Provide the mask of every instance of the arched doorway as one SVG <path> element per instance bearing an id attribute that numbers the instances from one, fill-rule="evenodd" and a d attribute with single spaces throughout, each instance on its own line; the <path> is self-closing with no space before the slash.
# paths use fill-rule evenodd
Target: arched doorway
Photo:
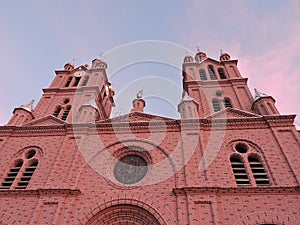
<path id="1" fill-rule="evenodd" d="M 108 207 L 101 211 L 91 218 L 87 224 L 85 225 L 143 225 L 147 224 L 156 225 L 162 225 L 158 220 L 156 217 L 146 210 L 140 207 L 132 205 L 127 204 L 123 204 L 121 205 L 117 205 Z"/>

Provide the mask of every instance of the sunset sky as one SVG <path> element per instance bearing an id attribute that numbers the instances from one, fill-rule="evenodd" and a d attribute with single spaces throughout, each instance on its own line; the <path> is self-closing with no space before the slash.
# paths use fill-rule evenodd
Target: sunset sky
<path id="1" fill-rule="evenodd" d="M 174 43 L 195 53 L 198 46 L 201 51 L 206 52 L 208 57 L 219 59 L 220 49 L 230 54 L 232 59 L 239 59 L 238 67 L 243 77 L 249 78 L 248 83 L 252 92 L 254 88 L 273 96 L 276 100 L 276 105 L 281 114 L 300 114 L 300 0 L 269 0 L 219 1 L 215 0 L 159 1 L 118 1 L 90 0 L 46 1 L 30 0 L 22 1 L 12 0 L 0 2 L 0 57 L 1 75 L 0 124 L 7 123 L 12 114 L 13 109 L 34 99 L 36 105 L 42 94 L 41 89 L 49 86 L 55 75 L 53 71 L 62 69 L 65 63 L 75 57 L 75 66 L 90 64 L 92 60 L 101 54 L 106 55 L 113 50 L 132 42 L 147 40 L 154 40 Z M 138 90 L 143 89 L 146 97 L 151 95 L 155 97 L 155 93 L 149 94 L 152 83 L 146 80 L 150 77 L 160 77 L 161 85 L 165 81 L 181 89 L 181 79 L 180 64 L 174 67 L 152 62 L 132 65 L 125 65 L 121 70 L 109 75 L 116 91 L 117 108 L 114 114 L 124 114 L 129 112 L 134 95 Z M 178 118 L 175 102 L 180 100 L 180 89 L 171 101 L 166 95 L 163 102 L 159 102 L 150 97 L 145 112 Z M 128 99 L 120 101 L 123 90 Z M 300 129 L 300 120 L 298 115 L 295 123 Z M 135 79 L 144 78 L 144 82 L 134 83 Z M 176 56 L 183 60 L 185 55 L 183 50 L 182 55 Z"/>

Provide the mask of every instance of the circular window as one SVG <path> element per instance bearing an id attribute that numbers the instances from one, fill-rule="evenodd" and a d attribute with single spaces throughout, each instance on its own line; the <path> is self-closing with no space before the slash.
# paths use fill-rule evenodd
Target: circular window
<path id="1" fill-rule="evenodd" d="M 141 157 L 137 155 L 127 155 L 119 160 L 116 164 L 114 170 L 114 175 L 116 179 L 120 182 L 124 184 L 133 184 L 139 182 L 146 174 L 148 169 L 147 167 L 147 163 L 144 158 Z"/>
<path id="2" fill-rule="evenodd" d="M 70 99 L 69 101 L 69 98 L 66 98 L 63 103 L 65 104 L 69 103 Z"/>
<path id="3" fill-rule="evenodd" d="M 219 97 L 222 96 L 222 94 L 223 94 L 221 90 L 217 90 L 215 94 L 217 94 L 215 95 Z"/>
<path id="4" fill-rule="evenodd" d="M 246 153 L 248 149 L 248 146 L 246 144 L 240 143 L 236 145 L 235 148 L 237 152 L 242 153 Z"/>
<path id="5" fill-rule="evenodd" d="M 35 156 L 36 152 L 36 150 L 34 149 L 30 149 L 26 154 L 26 159 L 29 159 Z"/>

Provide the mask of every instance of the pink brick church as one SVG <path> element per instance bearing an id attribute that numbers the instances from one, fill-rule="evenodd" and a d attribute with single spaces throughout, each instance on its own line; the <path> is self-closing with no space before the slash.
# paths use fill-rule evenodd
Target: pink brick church
<path id="1" fill-rule="evenodd" d="M 73 62 L 67 63 L 62 70 L 55 71 L 56 75 L 51 85 L 43 90 L 43 96 L 34 108 L 32 102 L 14 109 L 13 114 L 6 126 L 0 126 L 0 225 L 42 224 L 101 225 L 238 225 L 300 225 L 300 152 L 299 133 L 293 124 L 296 115 L 281 115 L 278 111 L 273 97 L 256 90 L 253 97 L 247 85 L 247 78 L 243 78 L 237 67 L 238 60 L 233 60 L 225 53 L 221 55 L 219 61 L 208 57 L 201 51 L 194 56 L 185 56 L 182 66 L 183 86 L 184 93 L 178 103 L 178 111 L 182 119 L 173 119 L 145 113 L 146 100 L 140 91 L 134 100 L 132 110 L 127 114 L 112 118 L 111 113 L 114 102 L 114 92 L 106 74 L 107 64 L 102 58 L 93 59 L 91 66 L 85 65 L 75 67 Z"/>

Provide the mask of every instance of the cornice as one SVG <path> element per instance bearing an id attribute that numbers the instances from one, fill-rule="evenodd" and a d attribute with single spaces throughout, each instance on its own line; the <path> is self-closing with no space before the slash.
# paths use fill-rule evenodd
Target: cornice
<path id="1" fill-rule="evenodd" d="M 230 187 L 226 188 L 218 187 L 188 187 L 174 188 L 173 191 L 176 195 L 197 195 L 201 194 L 201 195 L 205 194 L 226 195 L 230 195 L 234 194 L 245 195 L 251 194 L 260 195 L 270 194 L 274 195 L 278 194 L 279 195 L 295 195 L 295 194 L 299 195 L 300 193 L 300 186 L 275 187 L 273 186 L 265 186 L 263 187 Z"/>
<path id="2" fill-rule="evenodd" d="M 199 86 L 197 85 L 213 85 L 217 86 L 224 85 L 229 85 L 238 83 L 243 84 L 247 84 L 248 78 L 228 78 L 230 79 L 226 79 L 210 80 L 195 80 L 183 81 L 187 84 Z"/>
<path id="3" fill-rule="evenodd" d="M 100 90 L 99 86 L 95 85 L 94 86 L 90 86 L 76 87 L 72 87 L 56 88 L 44 88 L 42 89 L 44 93 L 54 93 L 52 92 L 56 93 L 58 92 L 65 93 L 63 92 L 67 93 L 74 92 L 72 93 L 78 92 L 89 89 L 94 89 L 98 91 L 99 93 L 100 91 Z"/>
<path id="4" fill-rule="evenodd" d="M 1 189 L 0 192 L 0 198 L 2 197 L 6 197 L 25 196 L 29 196 L 27 197 L 36 196 L 76 196 L 82 193 L 81 192 L 79 189 L 44 189 L 26 190 L 27 189 L 21 190 L 9 190 Z"/>
<path id="5" fill-rule="evenodd" d="M 168 132 L 199 129 L 201 130 L 222 129 L 239 129 L 244 128 L 263 129 L 271 127 L 282 127 L 293 126 L 295 115 L 275 115 L 271 116 L 253 117 L 229 118 L 212 118 L 168 120 L 155 122 L 143 121 L 122 122 L 80 123 L 76 123 L 72 124 L 68 123 L 55 125 L 31 126 L 0 126 L 0 135 L 25 135 L 25 136 L 34 134 L 39 135 L 56 135 L 86 132 L 88 130 L 93 130 L 96 132 L 106 132 L 110 133 L 128 131 L 128 129 L 135 132 L 148 132 L 149 130 L 156 131 L 166 130 Z"/>

